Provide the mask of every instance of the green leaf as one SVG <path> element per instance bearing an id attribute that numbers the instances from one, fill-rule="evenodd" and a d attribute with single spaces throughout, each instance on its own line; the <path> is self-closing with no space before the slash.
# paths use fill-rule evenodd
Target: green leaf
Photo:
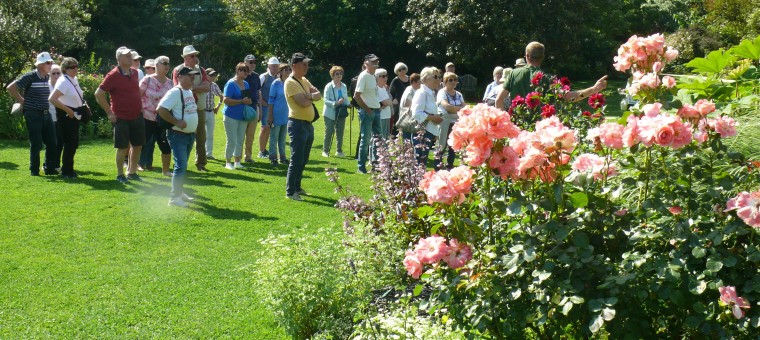
<path id="1" fill-rule="evenodd" d="M 421 293 L 423 289 L 423 285 L 419 284 L 417 284 L 414 289 L 413 291 L 413 295 L 415 296 L 419 296 Z"/>
<path id="2" fill-rule="evenodd" d="M 600 330 L 603 325 L 604 321 L 601 315 L 599 315 L 592 319 L 592 320 L 589 325 L 589 329 L 592 333 L 596 333 Z"/>
<path id="3" fill-rule="evenodd" d="M 706 268 L 714 273 L 716 273 L 722 269 L 723 265 L 721 261 L 711 258 L 709 259 L 708 259 L 706 264 Z"/>
<path id="4" fill-rule="evenodd" d="M 701 73 L 711 73 L 718 74 L 722 72 L 725 68 L 733 63 L 735 58 L 732 55 L 720 50 L 710 52 L 705 58 L 695 58 L 684 66 L 692 68 L 694 72 Z"/>
<path id="5" fill-rule="evenodd" d="M 441 226 L 440 224 L 435 224 L 431 229 L 430 234 L 437 234 L 438 231 Z"/>
<path id="6" fill-rule="evenodd" d="M 609 321 L 613 319 L 616 313 L 617 312 L 613 309 L 609 308 L 604 308 L 601 313 L 602 318 L 606 321 Z"/>
<path id="7" fill-rule="evenodd" d="M 587 234 L 583 232 L 578 232 L 573 235 L 572 243 L 575 245 L 579 248 L 584 248 L 589 245 L 589 238 Z"/>
<path id="8" fill-rule="evenodd" d="M 572 296 L 569 298 L 570 302 L 571 302 L 575 304 L 580 304 L 584 303 L 585 299 L 583 297 L 579 296 Z"/>
<path id="9" fill-rule="evenodd" d="M 417 215 L 423 218 L 434 214 L 434 208 L 428 205 L 423 205 L 417 209 Z"/>
<path id="10" fill-rule="evenodd" d="M 760 35 L 755 40 L 751 40 L 747 39 L 743 40 L 740 44 L 732 47 L 728 52 L 732 54 L 737 57 L 755 60 L 760 60 Z"/>
<path id="11" fill-rule="evenodd" d="M 568 302 L 564 305 L 563 306 L 562 311 L 561 311 L 563 315 L 568 315 L 574 305 L 572 302 Z"/>
<path id="12" fill-rule="evenodd" d="M 696 258 L 701 258 L 705 256 L 706 256 L 707 250 L 701 247 L 694 247 L 692 250 L 692 255 Z"/>
<path id="13" fill-rule="evenodd" d="M 700 295 L 706 290 L 707 286 L 707 282 L 700 280 L 701 281 L 693 282 L 691 283 L 689 289 L 690 292 L 695 295 Z"/>
<path id="14" fill-rule="evenodd" d="M 583 192 L 575 192 L 577 193 L 570 194 L 570 200 L 574 207 L 577 208 L 586 207 L 588 204 L 589 200 L 587 194 Z"/>
<path id="15" fill-rule="evenodd" d="M 604 303 L 603 299 L 595 299 L 590 301 L 589 300 L 588 306 L 590 311 L 595 312 L 597 312 L 601 310 Z"/>

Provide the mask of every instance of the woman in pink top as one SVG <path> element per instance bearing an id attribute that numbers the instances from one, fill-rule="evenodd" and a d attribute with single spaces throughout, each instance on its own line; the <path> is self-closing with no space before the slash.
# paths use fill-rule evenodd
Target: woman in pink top
<path id="1" fill-rule="evenodd" d="M 173 82 L 166 76 L 170 69 L 170 62 L 167 56 L 161 56 L 155 59 L 156 72 L 143 78 L 140 83 L 140 88 L 142 103 L 142 113 L 144 118 L 146 135 L 146 142 L 141 153 L 140 157 L 138 170 L 152 170 L 153 155 L 156 142 L 161 152 L 162 166 L 162 173 L 166 176 L 173 175 L 170 169 L 171 155 L 171 149 L 166 138 L 166 131 L 158 126 L 156 119 L 157 114 L 156 112 L 157 106 L 162 97 L 173 87 Z"/>

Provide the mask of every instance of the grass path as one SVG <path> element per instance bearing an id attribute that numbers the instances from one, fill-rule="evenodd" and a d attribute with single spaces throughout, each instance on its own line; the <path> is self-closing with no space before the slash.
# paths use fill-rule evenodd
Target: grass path
<path id="1" fill-rule="evenodd" d="M 190 171 L 187 188 L 198 199 L 187 209 L 166 206 L 171 183 L 158 172 L 142 173 L 146 182 L 121 185 L 115 181 L 114 151 L 109 140 L 85 140 L 79 148 L 75 167 L 81 177 L 77 180 L 63 180 L 58 176 L 30 177 L 28 170 L 28 144 L 24 142 L 0 142 L 0 297 L 0 338 L 35 337 L 75 338 L 224 337 L 259 339 L 286 338 L 268 311 L 257 299 L 250 267 L 257 256 L 268 256 L 258 252 L 259 240 L 271 233 L 286 233 L 298 227 L 313 231 L 325 225 L 340 234 L 340 213 L 332 207 L 338 197 L 324 175 L 324 167 L 338 166 L 344 182 L 358 192 L 367 192 L 369 177 L 355 174 L 356 165 L 353 159 L 324 158 L 320 156 L 324 122 L 316 123 L 316 138 L 304 179 L 304 187 L 310 194 L 303 203 L 285 199 L 285 165 L 275 166 L 260 158 L 243 170 L 227 171 L 222 161 L 211 161 L 207 175 Z M 215 155 L 223 155 L 225 139 L 221 117 L 217 117 Z M 354 120 L 353 139 L 357 138 L 358 120 Z M 345 148 L 348 153 L 348 130 Z"/>

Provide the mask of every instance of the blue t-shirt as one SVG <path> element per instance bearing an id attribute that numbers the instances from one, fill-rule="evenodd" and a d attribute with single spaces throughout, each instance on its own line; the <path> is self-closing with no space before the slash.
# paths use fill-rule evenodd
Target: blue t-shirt
<path id="1" fill-rule="evenodd" d="M 288 108 L 286 99 L 284 91 L 284 83 L 279 79 L 277 79 L 272 82 L 269 92 L 268 104 L 273 106 L 273 125 L 278 126 L 287 125 L 288 119 Z"/>
<path id="2" fill-rule="evenodd" d="M 235 78 L 232 78 L 225 84 L 224 89 L 224 97 L 239 100 L 243 99 L 241 90 L 235 80 Z M 224 108 L 224 115 L 231 118 L 238 120 L 243 120 L 244 116 L 243 109 L 245 104 L 240 104 L 231 106 L 225 105 Z M 244 81 L 245 89 L 250 89 L 248 82 Z"/>

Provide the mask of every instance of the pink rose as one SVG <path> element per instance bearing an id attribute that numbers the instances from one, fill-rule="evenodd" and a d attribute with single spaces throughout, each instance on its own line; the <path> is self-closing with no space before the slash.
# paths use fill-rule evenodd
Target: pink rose
<path id="1" fill-rule="evenodd" d="M 629 147 L 633 146 L 640 142 L 638 125 L 639 119 L 633 115 L 630 115 L 627 120 L 627 124 L 624 130 L 623 135 L 623 140 L 624 146 Z"/>
<path id="2" fill-rule="evenodd" d="M 519 157 L 512 147 L 508 146 L 504 146 L 500 151 L 492 153 L 491 157 L 488 164 L 491 169 L 496 170 L 499 176 L 504 180 L 517 173 L 517 168 L 519 164 Z"/>
<path id="3" fill-rule="evenodd" d="M 673 206 L 668 208 L 669 212 L 674 215 L 680 215 L 682 212 L 682 208 L 678 206 Z"/>
<path id="4" fill-rule="evenodd" d="M 674 149 L 678 149 L 691 143 L 693 137 L 692 132 L 692 128 L 691 124 L 682 122 L 677 120 L 670 124 L 674 130 L 674 136 L 673 141 L 670 146 Z"/>
<path id="5" fill-rule="evenodd" d="M 628 210 L 629 209 L 622 208 L 624 209 L 616 210 L 618 211 L 614 212 L 614 215 L 619 216 L 623 216 L 627 214 Z"/>
<path id="6" fill-rule="evenodd" d="M 413 251 L 407 251 L 406 256 L 403 261 L 404 267 L 406 268 L 408 275 L 412 276 L 414 279 L 418 279 L 422 273 L 423 265 L 419 259 Z"/>
<path id="7" fill-rule="evenodd" d="M 720 301 L 725 304 L 731 307 L 733 315 L 736 319 L 740 319 L 744 317 L 745 313 L 742 309 L 749 309 L 750 305 L 747 300 L 742 297 L 739 297 L 734 286 L 725 286 L 719 287 L 720 297 Z"/>
<path id="8" fill-rule="evenodd" d="M 599 127 L 590 129 L 588 130 L 587 139 L 592 141 L 598 137 L 604 146 L 615 149 L 623 149 L 623 138 L 625 127 L 616 123 L 602 123 Z"/>
<path id="9" fill-rule="evenodd" d="M 587 154 L 589 153 L 578 156 L 571 166 L 572 169 L 581 173 L 591 173 L 595 180 L 601 180 L 608 176 L 612 176 L 616 174 L 616 167 L 612 164 L 607 164 L 604 158 L 594 154 Z"/>
<path id="10" fill-rule="evenodd" d="M 760 191 L 751 193 L 745 192 L 741 193 L 727 202 L 726 212 L 736 210 L 737 216 L 743 220 L 748 225 L 755 228 L 760 228 Z"/>
<path id="11" fill-rule="evenodd" d="M 662 79 L 662 83 L 669 89 L 674 87 L 676 84 L 676 79 L 670 76 L 664 76 Z"/>
<path id="12" fill-rule="evenodd" d="M 726 138 L 738 135 L 737 134 L 736 125 L 735 119 L 725 116 L 721 116 L 716 119 L 711 121 L 712 122 L 712 126 L 717 133 L 720 134 L 721 138 Z"/>
<path id="13" fill-rule="evenodd" d="M 688 119 L 699 118 L 700 116 L 699 111 L 695 108 L 692 106 L 688 104 L 683 104 L 683 105 L 677 112 L 678 116 L 683 117 L 681 118 Z"/>
<path id="14" fill-rule="evenodd" d="M 472 180 L 472 176 L 474 175 L 474 171 L 468 167 L 463 165 L 459 165 L 461 166 L 456 167 L 449 171 L 448 176 L 448 180 L 453 187 L 454 190 L 461 195 L 466 195 L 471 192 Z"/>
<path id="15" fill-rule="evenodd" d="M 642 110 L 648 118 L 649 117 L 655 117 L 659 115 L 661 111 L 662 104 L 658 102 L 651 104 L 646 104 L 642 109 Z"/>
<path id="16" fill-rule="evenodd" d="M 669 62 L 674 60 L 678 57 L 679 53 L 679 51 L 675 49 L 672 49 L 669 45 L 665 54 L 665 59 Z"/>
<path id="17" fill-rule="evenodd" d="M 699 99 L 695 104 L 694 107 L 699 113 L 702 117 L 706 116 L 710 113 L 714 112 L 716 108 L 714 102 L 703 99 Z"/>
<path id="18" fill-rule="evenodd" d="M 649 88 L 653 89 L 659 87 L 661 84 L 659 77 L 654 73 L 648 73 L 641 77 L 642 78 L 638 81 L 641 87 Z"/>
<path id="19" fill-rule="evenodd" d="M 652 68 L 655 73 L 659 73 L 664 68 L 664 64 L 662 62 L 658 61 L 653 63 Z"/>
<path id="20" fill-rule="evenodd" d="M 544 118 L 548 118 L 552 116 L 556 113 L 556 109 L 553 105 L 545 104 L 542 108 L 541 116 Z"/>
<path id="21" fill-rule="evenodd" d="M 449 242 L 448 250 L 446 254 L 443 259 L 451 268 L 455 269 L 463 267 L 472 257 L 472 252 L 471 248 L 467 245 L 459 242 L 455 239 L 451 239 Z"/>
<path id="22" fill-rule="evenodd" d="M 445 256 L 448 251 L 448 246 L 446 243 L 446 239 L 437 235 L 433 235 L 429 237 L 421 239 L 415 247 L 414 253 L 422 264 L 432 264 L 441 260 Z"/>
<path id="23" fill-rule="evenodd" d="M 468 165 L 473 167 L 477 167 L 481 165 L 490 157 L 491 153 L 491 149 L 493 146 L 493 141 L 486 136 L 479 137 L 469 141 L 471 142 L 465 147 L 465 151 L 464 160 Z"/>
<path id="24" fill-rule="evenodd" d="M 656 143 L 661 146 L 669 146 L 673 141 L 674 136 L 674 132 L 673 128 L 669 125 L 665 125 L 660 127 L 656 133 L 655 140 Z"/>
<path id="25" fill-rule="evenodd" d="M 528 108 L 532 109 L 540 105 L 540 100 L 541 94 L 538 92 L 530 92 L 526 97 L 525 101 Z"/>

